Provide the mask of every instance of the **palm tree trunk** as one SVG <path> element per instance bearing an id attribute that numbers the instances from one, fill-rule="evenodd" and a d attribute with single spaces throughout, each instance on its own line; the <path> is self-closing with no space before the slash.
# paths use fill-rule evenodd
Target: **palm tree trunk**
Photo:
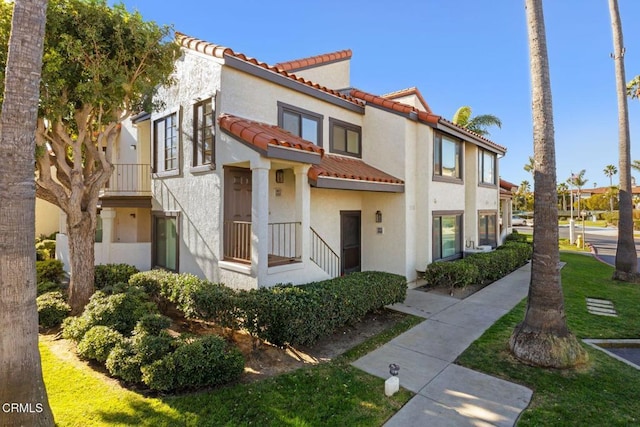
<path id="1" fill-rule="evenodd" d="M 36 307 L 35 240 L 35 194 L 34 171 L 35 135 L 38 106 L 47 0 L 15 0 L 6 69 L 4 100 L 0 117 L 0 145 L 3 149 L 4 161 L 0 173 L 0 267 L 0 388 L 0 425 L 53 426 L 54 422 L 43 379 L 38 344 L 38 316 Z"/>
<path id="2" fill-rule="evenodd" d="M 515 328 L 509 342 L 511 350 L 515 357 L 524 362 L 532 365 L 558 368 L 570 368 L 587 360 L 587 354 L 575 337 L 569 330 L 565 319 L 563 296 L 560 280 L 558 238 L 557 196 L 554 131 L 550 79 L 542 5 L 542 0 L 525 0 L 529 40 L 532 95 L 534 154 L 535 162 L 534 207 L 534 246 L 527 308 L 524 320 Z"/>
<path id="3" fill-rule="evenodd" d="M 632 202 L 630 140 L 624 61 L 624 50 L 622 29 L 617 0 L 609 0 L 609 6 L 612 26 L 614 49 L 614 58 L 618 104 L 619 158 L 620 179 L 619 200 L 619 216 L 618 237 L 615 264 L 614 279 L 626 281 L 639 281 L 637 270 L 638 261 L 635 246 L 633 231 L 633 206 Z"/>

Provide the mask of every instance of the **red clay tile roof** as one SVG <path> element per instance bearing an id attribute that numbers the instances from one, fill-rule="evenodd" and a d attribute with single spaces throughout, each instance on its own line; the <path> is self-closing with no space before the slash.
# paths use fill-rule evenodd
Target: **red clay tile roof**
<path id="1" fill-rule="evenodd" d="M 222 114 L 219 118 L 220 127 L 241 140 L 260 149 L 262 151 L 266 151 L 270 145 L 285 147 L 307 152 L 312 152 L 324 156 L 324 150 L 320 147 L 312 143 L 294 135 L 276 126 L 250 120 L 227 114 Z"/>
<path id="2" fill-rule="evenodd" d="M 500 179 L 499 186 L 503 189 L 508 190 L 509 192 L 513 189 L 511 188 L 517 188 L 518 186 L 501 178 Z"/>
<path id="3" fill-rule="evenodd" d="M 416 108 L 406 104 L 386 98 L 361 91 L 357 89 L 353 89 L 349 92 L 351 96 L 361 99 L 368 103 L 370 103 L 395 111 L 406 114 L 414 113 L 417 114 L 419 119 L 431 123 L 437 123 L 440 117 L 431 113 L 417 110 Z"/>
<path id="4" fill-rule="evenodd" d="M 361 91 L 353 88 L 350 92 L 351 96 L 361 99 L 368 103 L 370 103 L 395 111 L 406 114 L 413 113 L 417 115 L 418 119 L 427 123 L 439 123 L 471 135 L 481 140 L 487 144 L 506 152 L 506 148 L 486 138 L 456 124 L 438 115 L 428 112 L 418 110 L 414 107 L 403 103 Z"/>
<path id="5" fill-rule="evenodd" d="M 412 87 L 382 95 L 380 96 L 387 99 L 394 99 L 412 95 L 416 96 L 427 112 L 431 113 L 432 111 L 426 101 L 417 87 Z"/>
<path id="6" fill-rule="evenodd" d="M 325 63 L 349 59 L 352 57 L 352 51 L 349 49 L 318 55 L 290 61 L 275 64 L 274 67 L 280 70 L 289 72 L 308 67 L 319 65 Z"/>
<path id="7" fill-rule="evenodd" d="M 222 59 L 226 56 L 230 56 L 252 64 L 273 72 L 319 90 L 330 94 L 355 104 L 361 106 L 362 102 L 358 100 L 334 90 L 297 76 L 286 71 L 259 61 L 257 59 L 249 57 L 244 54 L 235 52 L 229 48 L 217 45 L 192 37 L 176 31 L 175 36 L 176 40 L 180 46 L 208 55 Z"/>
<path id="8" fill-rule="evenodd" d="M 316 180 L 320 177 L 328 177 L 372 182 L 396 184 L 403 184 L 403 181 L 388 174 L 366 163 L 360 159 L 349 157 L 329 154 L 325 154 L 319 165 L 313 165 L 309 170 L 308 175 L 310 179 Z"/>

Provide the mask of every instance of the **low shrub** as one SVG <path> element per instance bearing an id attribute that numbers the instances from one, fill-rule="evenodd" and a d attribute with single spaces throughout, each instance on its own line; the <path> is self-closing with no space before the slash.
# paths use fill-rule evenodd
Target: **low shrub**
<path id="1" fill-rule="evenodd" d="M 71 313 L 71 308 L 66 302 L 61 292 L 57 291 L 53 292 L 47 292 L 37 297 L 36 302 L 40 327 L 51 328 L 60 325 L 63 321 Z"/>
<path id="2" fill-rule="evenodd" d="M 95 280 L 94 280 L 96 289 L 102 289 L 107 286 L 119 283 L 128 283 L 131 276 L 139 272 L 139 270 L 134 266 L 122 263 L 120 264 L 103 264 L 95 266 Z"/>
<path id="3" fill-rule="evenodd" d="M 102 291 L 96 291 L 90 300 L 81 316 L 67 322 L 63 323 L 63 337 L 79 342 L 87 331 L 94 326 L 107 326 L 119 332 L 125 336 L 129 336 L 140 319 L 146 315 L 157 313 L 157 306 L 149 300 L 149 296 L 140 288 L 131 286 L 126 288 L 124 292 L 116 293 L 109 295 Z"/>
<path id="4" fill-rule="evenodd" d="M 172 320 L 167 317 L 158 313 L 153 314 L 149 314 L 145 315 L 139 319 L 134 329 L 133 333 L 138 335 L 144 333 L 154 335 L 158 335 L 162 331 L 170 326 Z"/>
<path id="5" fill-rule="evenodd" d="M 55 239 L 51 240 L 52 239 L 37 239 L 35 246 L 36 252 L 36 258 L 41 261 L 44 260 L 52 259 L 55 257 L 56 247 L 56 243 Z"/>
<path id="6" fill-rule="evenodd" d="M 505 239 L 505 243 L 508 242 L 527 242 L 528 238 L 527 234 L 522 234 L 517 231 L 518 230 L 513 230 L 512 234 L 507 235 Z"/>
<path id="7" fill-rule="evenodd" d="M 470 254 L 463 259 L 449 262 L 435 262 L 428 265 L 423 277 L 429 286 L 450 286 L 451 288 L 462 287 L 473 284 L 479 284 L 491 282 L 501 278 L 523 265 L 531 258 L 533 249 L 532 244 L 528 243 L 526 235 L 517 235 L 512 237 L 494 251 Z"/>
<path id="8" fill-rule="evenodd" d="M 64 271 L 63 264 L 61 261 L 54 259 L 46 259 L 48 260 L 36 261 L 36 275 L 37 283 L 44 282 L 48 282 L 61 283 L 64 276 Z"/>
<path id="9" fill-rule="evenodd" d="M 128 383 L 134 384 L 142 382 L 141 362 L 132 346 L 130 341 L 124 341 L 124 342 L 114 347 L 109 354 L 105 362 L 105 366 L 111 376 L 118 378 Z"/>
<path id="10" fill-rule="evenodd" d="M 180 274 L 157 270 L 147 272 L 137 273 L 130 278 L 129 285 L 143 287 L 148 293 L 159 296 L 173 303 L 189 318 L 195 318 L 212 321 L 223 327 L 235 329 L 240 328 L 239 319 L 241 315 L 237 308 L 237 292 L 221 284 L 213 283 L 191 274 Z"/>
<path id="11" fill-rule="evenodd" d="M 95 326 L 88 330 L 78 344 L 77 351 L 82 358 L 95 360 L 104 364 L 113 348 L 120 344 L 125 340 L 122 334 L 109 327 L 98 325 L 100 326 Z"/>
<path id="12" fill-rule="evenodd" d="M 235 347 L 229 345 L 221 337 L 210 335 L 190 341 L 186 341 L 182 344 L 172 353 L 150 364 L 142 366 L 142 380 L 150 389 L 163 391 L 191 389 L 214 386 L 230 382 L 239 378 L 244 369 L 244 359 L 240 351 Z"/>
<path id="13" fill-rule="evenodd" d="M 384 272 L 360 272 L 337 278 L 300 286 L 282 285 L 239 293 L 237 299 L 240 310 L 243 314 L 243 325 L 252 335 L 279 346 L 287 344 L 294 345 L 310 345 L 322 337 L 328 335 L 341 326 L 359 321 L 369 312 L 380 309 L 387 305 L 403 301 L 406 295 L 406 277 Z"/>
<path id="14" fill-rule="evenodd" d="M 160 359 L 174 350 L 175 339 L 169 335 L 166 331 L 161 331 L 159 334 L 155 335 L 144 333 L 133 335 L 130 339 L 133 350 L 141 365 L 149 364 L 156 360 Z"/>
<path id="15" fill-rule="evenodd" d="M 60 291 L 61 289 L 61 284 L 57 282 L 49 281 L 43 281 L 37 283 L 37 295 L 39 296 L 45 293 L 50 292 Z"/>
<path id="16" fill-rule="evenodd" d="M 424 275 L 424 279 L 429 286 L 448 286 L 452 288 L 463 288 L 469 285 L 474 284 L 479 282 L 480 274 L 478 266 L 465 260 L 450 262 L 433 262 L 427 266 Z"/>

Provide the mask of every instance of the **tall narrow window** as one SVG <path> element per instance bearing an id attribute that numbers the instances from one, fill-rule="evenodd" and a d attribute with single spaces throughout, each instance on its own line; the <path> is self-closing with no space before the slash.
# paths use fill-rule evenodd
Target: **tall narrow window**
<path id="1" fill-rule="evenodd" d="M 485 150 L 480 149 L 478 158 L 479 162 L 479 183 L 487 184 L 496 185 L 496 175 L 495 171 L 496 167 L 496 158 L 495 154 Z"/>
<path id="2" fill-rule="evenodd" d="M 316 113 L 279 102 L 278 103 L 278 126 L 294 135 L 320 146 L 322 146 L 322 124 L 323 116 Z"/>
<path id="3" fill-rule="evenodd" d="M 462 177 L 462 142 L 446 135 L 437 133 L 434 138 L 434 176 L 459 179 Z"/>
<path id="4" fill-rule="evenodd" d="M 489 245 L 493 247 L 497 246 L 497 215 L 494 211 L 490 213 L 479 213 L 479 223 L 478 225 L 479 229 L 479 245 Z"/>
<path id="5" fill-rule="evenodd" d="M 461 257 L 462 251 L 462 213 L 446 214 L 441 214 L 434 213 L 432 225 L 432 242 L 433 260 L 449 259 L 453 259 Z"/>
<path id="6" fill-rule="evenodd" d="M 178 140 L 177 117 L 177 113 L 172 113 L 153 122 L 154 161 L 154 171 L 158 173 L 175 171 L 178 172 L 179 159 Z"/>
<path id="7" fill-rule="evenodd" d="M 177 216 L 154 215 L 153 242 L 153 266 L 160 267 L 169 270 L 178 271 L 178 249 Z"/>
<path id="8" fill-rule="evenodd" d="M 193 118 L 193 146 L 194 150 L 193 157 L 193 166 L 211 165 L 214 161 L 214 135 L 215 131 L 214 122 L 214 112 L 212 99 L 210 98 L 194 105 Z"/>
<path id="9" fill-rule="evenodd" d="M 356 157 L 361 157 L 361 127 L 330 118 L 331 138 L 330 140 L 331 152 L 335 153 L 344 154 Z"/>

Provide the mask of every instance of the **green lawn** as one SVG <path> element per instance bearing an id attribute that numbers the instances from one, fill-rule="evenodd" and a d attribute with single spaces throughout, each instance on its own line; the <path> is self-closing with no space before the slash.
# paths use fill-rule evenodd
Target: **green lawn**
<path id="1" fill-rule="evenodd" d="M 389 399 L 384 394 L 384 381 L 351 367 L 349 363 L 420 322 L 420 318 L 407 316 L 394 327 L 365 342 L 333 361 L 254 383 L 223 387 L 210 391 L 171 397 L 147 397 L 120 387 L 116 381 L 107 381 L 87 367 L 74 364 L 55 355 L 44 340 L 40 345 L 44 375 L 50 402 L 58 426 L 242 426 L 246 425 L 267 426 L 380 426 L 410 399 L 412 393 L 403 390 Z"/>
<path id="2" fill-rule="evenodd" d="M 507 343 L 514 326 L 523 319 L 525 306 L 523 302 L 501 319 L 467 350 L 462 354 L 457 362 L 461 365 L 525 385 L 534 390 L 532 402 L 519 421 L 518 426 L 555 426 L 560 425 L 591 426 L 640 425 L 640 371 L 614 359 L 599 351 L 585 345 L 589 353 L 590 363 L 579 370 L 563 371 L 534 368 L 520 364 L 509 355 Z M 567 318 L 570 329 L 580 338 L 638 338 L 640 334 L 640 311 L 637 306 L 640 299 L 640 286 L 620 283 L 610 280 L 613 269 L 591 258 L 577 254 L 562 254 L 561 259 L 567 263 L 562 271 L 562 278 Z M 593 297 L 607 299 L 613 302 L 619 315 L 617 318 L 592 315 L 586 311 L 585 297 Z"/>

